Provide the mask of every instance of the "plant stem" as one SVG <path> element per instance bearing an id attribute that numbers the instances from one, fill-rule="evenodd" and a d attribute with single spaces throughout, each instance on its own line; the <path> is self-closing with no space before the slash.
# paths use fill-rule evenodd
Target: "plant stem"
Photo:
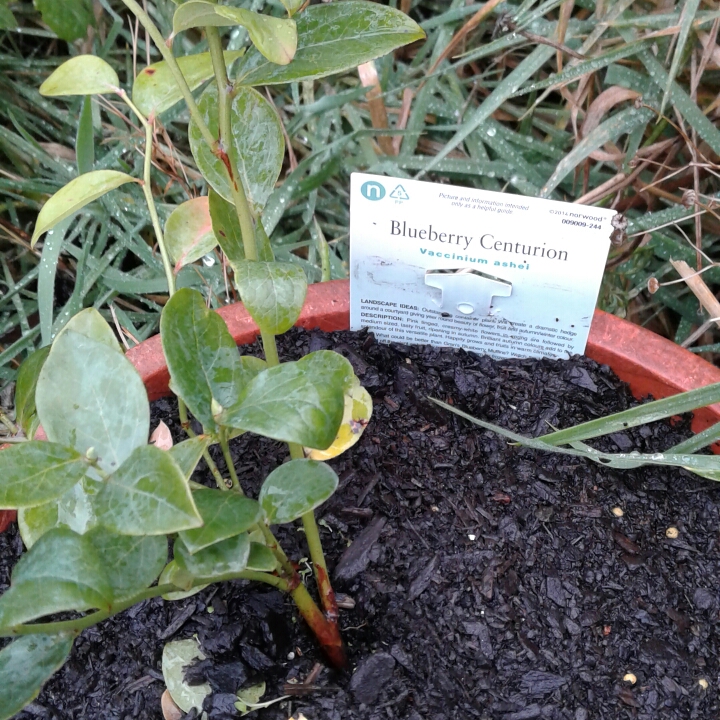
<path id="1" fill-rule="evenodd" d="M 215 145 L 215 140 L 204 121 L 190 89 L 171 50 L 168 46 L 160 31 L 146 12 L 135 0 L 122 0 L 126 6 L 138 19 L 150 36 L 167 64 L 184 98 L 191 116 L 205 140 L 211 148 Z"/>
<path id="2" fill-rule="evenodd" d="M 16 435 L 20 432 L 20 428 L 14 423 L 10 419 L 1 409 L 0 411 L 0 422 L 9 430 L 12 435 Z"/>
<path id="3" fill-rule="evenodd" d="M 202 455 L 206 462 L 214 478 L 219 489 L 224 490 L 228 490 L 226 482 L 209 453 L 208 449 L 205 449 Z M 186 433 L 190 437 L 196 437 L 196 433 L 191 428 L 187 412 L 187 408 L 181 397 L 177 396 L 178 404 L 178 412 L 182 426 Z"/>
<path id="4" fill-rule="evenodd" d="M 290 592 L 290 594 L 298 609 L 310 627 L 324 651 L 336 667 L 343 668 L 347 666 L 347 660 L 339 630 L 337 621 L 330 620 L 325 617 L 311 597 L 304 585 L 301 583 Z"/>
<path id="5" fill-rule="evenodd" d="M 275 556 L 287 577 L 292 581 L 296 581 L 299 577 L 297 571 L 290 561 L 272 532 L 268 526 L 262 520 L 256 524 L 263 534 L 267 546 Z"/>
<path id="6" fill-rule="evenodd" d="M 126 600 L 115 604 L 110 609 L 93 612 L 78 619 L 45 623 L 35 623 L 13 626 L 0 630 L 0 637 L 10 637 L 23 635 L 59 633 L 68 631 L 77 633 L 121 612 L 134 605 L 144 600 L 174 592 L 180 591 L 188 588 L 180 588 L 172 584 L 164 584 L 145 589 Z M 222 574 L 212 578 L 201 578 L 193 580 L 192 586 L 202 585 L 239 579 L 264 582 L 286 593 L 290 593 L 290 585 L 285 579 L 263 572 L 248 570 L 238 572 Z"/>
<path id="7" fill-rule="evenodd" d="M 312 510 L 302 516 L 302 521 L 310 554 L 315 570 L 316 581 L 321 601 L 327 617 L 331 622 L 337 622 L 339 613 L 334 591 L 331 584 L 317 524 Z M 294 443 L 288 443 L 291 459 L 301 459 L 305 456 L 302 447 Z"/>
<path id="8" fill-rule="evenodd" d="M 168 290 L 171 298 L 175 291 L 175 281 L 173 269 L 167 250 L 151 187 L 152 150 L 153 142 L 153 129 L 152 125 L 132 102 L 125 91 L 120 89 L 118 94 L 136 116 L 145 130 L 145 138 L 146 142 L 144 162 L 143 183 L 143 191 L 160 251 L 168 285 Z"/>
<path id="9" fill-rule="evenodd" d="M 273 367 L 280 364 L 276 341 L 275 335 L 267 332 L 261 329 L 261 338 L 266 361 L 269 367 Z"/>
<path id="10" fill-rule="evenodd" d="M 230 451 L 228 441 L 228 431 L 226 427 L 220 427 L 219 434 L 219 440 L 225 462 L 230 475 L 231 481 L 230 489 L 234 489 L 241 494 L 244 494 L 241 486 L 239 482 Z"/>
<path id="11" fill-rule="evenodd" d="M 218 92 L 219 147 L 215 152 L 224 164 L 227 172 L 232 196 L 241 230 L 246 260 L 257 260 L 258 256 L 255 239 L 253 217 L 242 183 L 237 180 L 238 173 L 232 154 L 231 101 L 232 85 L 229 80 L 223 54 L 221 41 L 218 29 L 214 27 L 206 27 L 205 30 L 210 50 Z"/>
<path id="12" fill-rule="evenodd" d="M 339 613 L 335 594 L 331 584 L 317 524 L 312 510 L 302 516 L 303 526 L 310 554 L 315 570 L 316 580 L 321 601 L 328 620 L 337 624 Z"/>

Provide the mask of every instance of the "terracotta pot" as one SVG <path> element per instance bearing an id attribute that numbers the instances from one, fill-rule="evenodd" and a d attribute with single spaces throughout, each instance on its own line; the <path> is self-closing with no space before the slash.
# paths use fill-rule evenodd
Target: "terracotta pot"
<path id="1" fill-rule="evenodd" d="M 599 363 L 609 365 L 620 378 L 628 383 L 633 394 L 640 399 L 650 394 L 657 399 L 711 384 L 720 381 L 720 369 L 668 340 L 638 326 L 597 309 L 591 327 L 586 354 Z M 329 331 L 347 329 L 349 324 L 349 284 L 347 280 L 339 280 L 310 286 L 306 302 L 297 324 L 301 327 Z M 155 336 L 128 351 L 127 356 L 138 370 L 147 389 L 151 401 L 168 394 L 169 373 L 166 366 L 159 336 Z M 219 311 L 238 345 L 253 342 L 259 331 L 241 304 L 222 307 Z M 695 411 L 692 426 L 697 433 L 720 420 L 720 403 Z M 0 511 L 0 533 L 15 517 L 15 511 Z"/>

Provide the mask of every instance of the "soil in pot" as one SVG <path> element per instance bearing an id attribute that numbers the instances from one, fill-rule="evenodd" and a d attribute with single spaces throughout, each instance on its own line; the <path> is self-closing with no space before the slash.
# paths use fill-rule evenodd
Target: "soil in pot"
<path id="1" fill-rule="evenodd" d="M 258 719 L 283 720 L 300 711 L 310 720 L 590 719 L 713 718 L 720 712 L 719 684 L 720 487 L 678 471 L 650 467 L 619 473 L 579 459 L 509 447 L 504 440 L 434 408 L 425 398 L 433 395 L 525 435 L 535 435 L 624 409 L 635 402 L 610 370 L 587 359 L 495 361 L 456 350 L 380 345 L 363 333 L 319 334 L 294 330 L 282 340 L 281 353 L 287 360 L 319 348 L 334 348 L 347 356 L 375 401 L 374 419 L 357 447 L 332 462 L 341 479 L 339 491 L 319 512 L 324 543 L 338 592 L 349 594 L 356 606 L 340 618 L 354 674 L 334 673 L 315 664 L 324 662 L 289 602 L 273 590 L 240 583 L 224 584 L 174 604 L 152 599 L 85 633 L 77 640 L 70 660 L 19 719 L 52 718 L 59 720 L 159 720 L 163 686 L 160 664 L 163 643 L 196 635 L 209 659 L 195 671 L 199 680 L 207 676 L 216 691 L 206 702 L 210 718 L 235 718 L 231 691 L 262 676 L 268 683 L 265 699 L 291 693 L 290 701 L 256 712 Z M 687 420 L 633 429 L 600 441 L 606 450 L 657 452 L 689 435 Z M 287 456 L 281 444 L 242 437 L 232 445 L 240 478 L 254 487 Z M 0 591 L 5 587 L 22 544 L 13 530 L 0 536 Z M 278 534 L 295 559 L 306 555 L 298 528 L 283 528 Z M 180 438 L 173 401 L 155 402 L 153 424 L 162 418 Z"/>

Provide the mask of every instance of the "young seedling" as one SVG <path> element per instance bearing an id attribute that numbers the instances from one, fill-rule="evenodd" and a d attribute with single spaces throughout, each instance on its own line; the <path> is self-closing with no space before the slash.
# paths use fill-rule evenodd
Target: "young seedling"
<path id="1" fill-rule="evenodd" d="M 354 445 L 371 416 L 371 402 L 346 359 L 331 351 L 317 351 L 295 362 L 280 363 L 275 338 L 297 322 L 308 284 L 299 265 L 276 262 L 261 216 L 280 174 L 285 149 L 283 131 L 274 107 L 255 86 L 311 80 L 358 66 L 425 35 L 404 13 L 374 3 L 350 0 L 301 8 L 301 0 L 281 0 L 289 17 L 279 18 L 201 0 L 184 1 L 175 10 L 173 36 L 192 28 L 204 29 L 210 51 L 176 59 L 169 43 L 137 0 L 123 0 L 154 42 L 164 59 L 139 73 L 128 96 L 114 70 L 100 58 L 86 55 L 73 58 L 55 71 L 40 89 L 47 96 L 114 94 L 124 101 L 145 130 L 145 160 L 142 180 L 115 170 L 86 171 L 50 198 L 39 215 L 32 241 L 107 192 L 127 183 L 141 183 L 164 268 L 170 297 L 161 315 L 161 337 L 181 420 L 190 437 L 167 451 L 149 443 L 149 404 L 142 382 L 98 311 L 86 310 L 73 317 L 53 342 L 27 360 L 18 377 L 16 415 L 29 439 L 41 424 L 49 440 L 19 442 L 0 454 L 0 508 L 18 508 L 21 534 L 28 550 L 15 567 L 10 588 L 0 597 L 0 636 L 19 636 L 0 653 L 0 720 L 11 717 L 35 697 L 43 683 L 65 662 L 77 633 L 143 600 L 160 595 L 173 599 L 214 582 L 239 578 L 264 582 L 289 594 L 334 665 L 345 665 L 337 608 L 313 511 L 335 491 L 339 479 L 323 461 Z M 210 186 L 209 196 L 188 201 L 176 208 L 162 229 L 150 185 L 154 118 L 183 99 L 190 114 L 189 139 L 195 161 Z M 196 289 L 175 290 L 175 271 L 212 250 L 218 243 L 228 259 L 240 297 L 260 330 L 266 360 L 239 355 L 228 329 Z M 246 496 L 230 455 L 229 439 L 244 431 L 287 442 L 290 459 L 265 478 L 257 500 Z M 318 607 L 271 530 L 272 525 L 302 520 L 322 609 Z M 253 45 L 246 54 L 223 51 L 219 27 L 244 26 Z M 192 471 L 204 455 L 218 483 L 214 490 L 191 482 Z M 230 475 L 224 478 L 206 451 L 211 443 L 219 443 Z M 67 610 L 85 614 L 69 621 L 33 622 Z M 202 434 L 193 434 L 187 409 L 202 426 Z M 168 564 L 167 537 L 173 544 L 173 558 Z M 207 84 L 197 99 L 193 92 Z"/>

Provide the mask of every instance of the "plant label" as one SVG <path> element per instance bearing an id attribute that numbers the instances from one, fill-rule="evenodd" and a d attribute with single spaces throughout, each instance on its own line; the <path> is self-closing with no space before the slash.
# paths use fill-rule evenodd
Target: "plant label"
<path id="1" fill-rule="evenodd" d="M 380 341 L 459 347 L 494 357 L 540 357 L 563 358 L 584 352 L 610 244 L 615 211 L 555 201 L 417 181 L 354 173 L 351 184 L 350 259 L 350 329 L 369 328 Z"/>

